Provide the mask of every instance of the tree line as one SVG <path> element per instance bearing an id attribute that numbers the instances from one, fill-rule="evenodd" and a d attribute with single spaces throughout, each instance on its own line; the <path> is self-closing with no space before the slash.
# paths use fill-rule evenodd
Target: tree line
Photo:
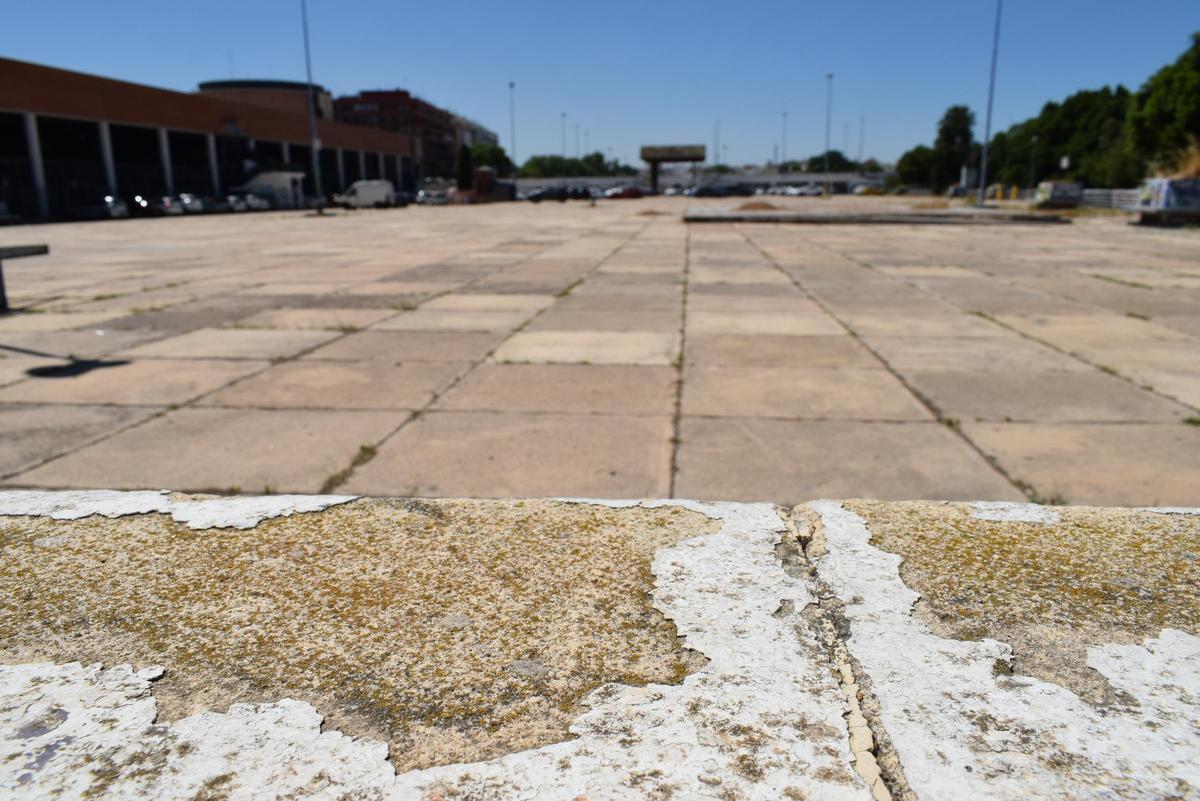
<path id="1" fill-rule="evenodd" d="M 1048 102 L 1038 115 L 995 134 L 989 145 L 988 183 L 1029 186 L 1048 179 L 1074 180 L 1093 187 L 1132 187 L 1148 174 L 1173 172 L 1197 152 L 1200 129 L 1200 32 L 1192 34 L 1191 45 L 1177 60 L 1156 72 L 1135 92 L 1121 86 L 1079 91 L 1061 102 Z M 951 106 L 939 121 L 933 146 L 920 145 L 904 153 L 896 164 L 896 182 L 927 187 L 939 192 L 958 181 L 962 167 L 979 168 L 981 148 L 971 135 L 976 116 L 966 105 Z"/>
<path id="2" fill-rule="evenodd" d="M 511 178 L 515 170 L 519 177 L 539 178 L 597 176 L 630 176 L 639 174 L 637 168 L 615 160 L 609 161 L 598 151 L 576 158 L 566 158 L 556 155 L 533 155 L 518 169 L 503 148 L 496 144 L 481 143 L 471 146 L 461 145 L 457 156 L 455 174 L 459 188 L 472 188 L 475 168 L 486 166 L 493 168 L 500 179 Z"/>

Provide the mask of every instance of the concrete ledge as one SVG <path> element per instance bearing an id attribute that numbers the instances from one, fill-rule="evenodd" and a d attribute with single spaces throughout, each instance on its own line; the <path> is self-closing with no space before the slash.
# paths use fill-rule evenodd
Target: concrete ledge
<path id="1" fill-rule="evenodd" d="M 1071 219 L 1061 215 L 972 210 L 935 212 L 813 212 L 767 211 L 739 211 L 726 209 L 690 208 L 685 211 L 684 221 L 692 223 L 782 223 L 828 225 L 857 224 L 893 224 L 916 225 L 991 224 L 995 225 L 1018 224 L 1071 224 Z"/>
<path id="2" fill-rule="evenodd" d="M 788 510 L 766 504 L 575 500 L 437 501 L 330 496 L 204 497 L 155 492 L 0 492 L 0 788 L 24 798 L 606 798 L 1011 799 L 1195 797 L 1200 788 L 1200 510 L 1062 508 L 1003 503 L 818 501 Z"/>

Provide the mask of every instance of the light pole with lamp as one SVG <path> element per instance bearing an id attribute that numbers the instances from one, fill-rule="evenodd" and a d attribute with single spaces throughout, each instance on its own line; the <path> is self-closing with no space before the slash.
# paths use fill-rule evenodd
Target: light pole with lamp
<path id="1" fill-rule="evenodd" d="M 301 0 L 302 23 L 307 83 L 308 115 L 310 138 L 311 163 L 313 172 L 313 184 L 316 197 L 316 206 L 318 213 L 322 215 L 325 204 L 320 169 L 320 142 L 317 131 L 315 90 L 313 84 L 309 40 L 306 0 Z"/>
<path id="2" fill-rule="evenodd" d="M 982 207 L 985 203 L 987 165 L 994 91 L 1002 8 L 1002 0 L 997 0 L 994 28 L 993 44 L 990 68 L 987 106 L 985 118 L 985 128 L 982 148 L 978 192 L 978 205 Z"/>
<path id="3" fill-rule="evenodd" d="M 788 129 L 787 125 L 788 113 L 786 110 L 782 112 L 782 128 L 781 151 L 781 156 L 780 160 L 781 166 L 787 162 L 787 139 Z"/>
<path id="4" fill-rule="evenodd" d="M 516 137 L 515 110 L 515 82 L 510 80 L 508 83 L 510 98 L 510 148 L 512 153 L 511 158 L 514 169 L 514 183 L 516 178 L 517 160 Z"/>
<path id="5" fill-rule="evenodd" d="M 831 135 L 831 118 L 833 91 L 833 73 L 827 73 L 827 109 L 825 131 L 824 167 L 825 179 L 825 196 L 830 195 L 829 164 L 830 137 Z"/>

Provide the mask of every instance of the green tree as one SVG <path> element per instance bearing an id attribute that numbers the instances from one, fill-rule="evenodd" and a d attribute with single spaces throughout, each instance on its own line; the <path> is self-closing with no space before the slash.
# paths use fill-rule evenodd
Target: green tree
<path id="1" fill-rule="evenodd" d="M 896 165 L 896 178 L 902 184 L 925 187 L 930 185 L 933 159 L 933 151 L 929 146 L 919 145 L 902 154 Z"/>
<path id="2" fill-rule="evenodd" d="M 1185 150 L 1200 134 L 1200 32 L 1192 33 L 1192 45 L 1174 63 L 1164 67 L 1154 74 L 1131 99 L 1125 126 L 1131 149 L 1135 155 L 1161 168 L 1171 167 Z"/>
<path id="3" fill-rule="evenodd" d="M 457 187 L 461 190 L 468 190 L 474 188 L 474 166 L 471 148 L 464 143 L 459 149 L 455 166 Z"/>
<path id="4" fill-rule="evenodd" d="M 857 171 L 858 165 L 847 158 L 841 151 L 834 149 L 811 157 L 807 161 L 809 171 L 816 172 L 824 172 L 826 163 L 825 159 L 828 154 L 828 167 L 831 172 L 844 172 Z"/>
<path id="5" fill-rule="evenodd" d="M 937 135 L 932 151 L 930 184 L 935 192 L 940 192 L 949 186 L 959 181 L 962 167 L 970 165 L 974 149 L 974 141 L 972 131 L 975 119 L 973 113 L 966 105 L 955 105 L 949 107 L 939 122 Z"/>
<path id="6" fill-rule="evenodd" d="M 487 166 L 496 170 L 496 175 L 501 178 L 506 178 L 512 176 L 515 166 L 503 148 L 498 145 L 489 143 L 477 143 L 471 147 L 471 154 L 473 165 L 477 167 L 482 166 Z"/>

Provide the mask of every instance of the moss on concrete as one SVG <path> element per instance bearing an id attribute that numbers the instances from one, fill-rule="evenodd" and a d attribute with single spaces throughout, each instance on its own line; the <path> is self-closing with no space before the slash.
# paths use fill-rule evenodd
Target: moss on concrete
<path id="1" fill-rule="evenodd" d="M 674 625 L 650 607 L 651 559 L 658 549 L 715 528 L 714 521 L 679 508 L 629 509 L 540 501 L 433 501 L 363 500 L 319 512 L 271 520 L 248 530 L 192 530 L 161 514 L 61 522 L 45 518 L 7 518 L 0 522 L 0 659 L 9 663 L 39 660 L 160 664 L 168 671 L 155 690 L 161 718 L 175 719 L 202 709 L 224 710 L 230 703 L 290 697 L 310 702 L 326 716 L 326 726 L 387 741 L 398 770 L 482 759 L 563 739 L 584 695 L 606 681 L 636 684 L 679 682 L 695 665 L 694 657 L 679 648 Z"/>
<path id="2" fill-rule="evenodd" d="M 1140 642 L 1168 627 L 1200 635 L 1200 561 L 1196 555 L 1200 536 L 1200 517 L 1117 509 L 1055 508 L 1061 521 L 1049 524 L 983 520 L 971 516 L 967 504 L 891 503 L 856 501 L 844 505 L 867 520 L 873 546 L 902 556 L 901 578 L 922 596 L 917 612 L 942 636 L 964 639 L 992 638 L 1011 644 L 1015 655 L 1010 669 L 1068 687 L 1093 703 L 1126 702 L 1085 660 L 1088 645 Z"/>

